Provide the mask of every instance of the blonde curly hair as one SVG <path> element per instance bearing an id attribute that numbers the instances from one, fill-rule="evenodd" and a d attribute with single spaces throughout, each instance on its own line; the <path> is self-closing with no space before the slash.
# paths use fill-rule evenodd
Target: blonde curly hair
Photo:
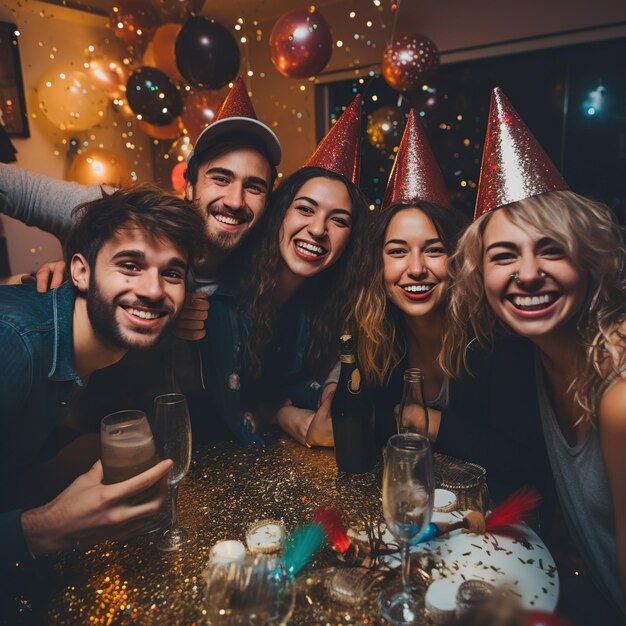
<path id="1" fill-rule="evenodd" d="M 626 338 L 623 327 L 626 317 L 625 273 L 626 255 L 620 229 L 608 207 L 569 191 L 556 191 L 539 195 L 501 207 L 510 221 L 524 230 L 531 229 L 551 238 L 565 250 L 574 264 L 589 275 L 589 284 L 586 300 L 576 319 L 580 357 L 573 369 L 574 373 L 569 387 L 582 413 L 581 418 L 594 423 L 600 401 L 608 380 L 623 370 L 626 358 Z M 494 211 L 483 215 L 468 228 L 461 239 L 449 267 L 452 283 L 449 310 L 450 325 L 445 334 L 440 360 L 442 368 L 450 375 L 457 376 L 469 370 L 467 346 L 474 340 L 485 346 L 492 345 L 495 333 L 510 331 L 495 315 L 487 302 L 484 286 L 483 261 L 484 251 L 483 236 Z"/>

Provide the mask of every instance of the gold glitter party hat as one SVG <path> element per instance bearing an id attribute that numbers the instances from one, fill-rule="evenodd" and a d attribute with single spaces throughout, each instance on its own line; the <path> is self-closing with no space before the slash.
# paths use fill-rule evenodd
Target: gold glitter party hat
<path id="1" fill-rule="evenodd" d="M 505 205 L 547 192 L 561 190 L 570 190 L 568 185 L 500 88 L 495 88 L 492 93 L 487 130 L 484 148 L 474 219 L 491 210 Z"/>
<path id="2" fill-rule="evenodd" d="M 388 183 L 381 207 L 381 212 L 395 203 L 425 201 L 452 209 L 451 202 L 442 175 L 424 131 L 417 117 L 415 110 L 411 108 Z"/>
<path id="3" fill-rule="evenodd" d="M 360 142 L 362 97 L 358 94 L 333 125 L 308 160 L 304 163 L 303 167 L 318 167 L 329 170 L 342 175 L 353 183 L 358 184 L 360 165 Z"/>
<path id="4" fill-rule="evenodd" d="M 198 154 L 207 148 L 210 143 L 223 135 L 232 133 L 252 135 L 261 141 L 264 145 L 271 163 L 275 166 L 279 164 L 281 157 L 281 148 L 279 140 L 272 130 L 258 119 L 246 88 L 243 78 L 239 75 L 234 82 L 233 86 L 225 98 L 213 122 L 201 132 L 188 159 L 194 154 Z"/>

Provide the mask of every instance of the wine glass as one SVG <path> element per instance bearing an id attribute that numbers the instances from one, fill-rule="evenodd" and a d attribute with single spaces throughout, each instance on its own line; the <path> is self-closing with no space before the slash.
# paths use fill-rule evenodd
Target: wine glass
<path id="1" fill-rule="evenodd" d="M 295 601 L 295 581 L 286 571 L 284 564 L 278 557 L 249 555 L 246 559 L 224 563 L 216 563 L 210 566 L 207 572 L 207 585 L 205 596 L 206 623 L 210 626 L 284 626 L 293 612 Z"/>
<path id="2" fill-rule="evenodd" d="M 159 456 L 163 459 L 171 459 L 174 463 L 169 475 L 168 480 L 170 490 L 171 512 L 170 526 L 156 542 L 156 547 L 163 551 L 177 551 L 182 547 L 187 535 L 186 531 L 180 527 L 178 522 L 177 503 L 178 488 L 181 480 L 186 474 L 189 468 L 191 459 L 191 428 L 186 398 L 183 394 L 171 393 L 155 397 L 154 430 Z"/>
<path id="3" fill-rule="evenodd" d="M 400 544 L 401 552 L 401 589 L 393 586 L 383 591 L 379 597 L 379 606 L 382 615 L 391 625 L 400 626 L 418 623 L 421 605 L 416 588 L 409 584 L 409 543 L 420 535 L 427 527 L 430 522 L 433 502 L 434 486 L 432 455 L 429 441 L 425 436 L 414 433 L 404 433 L 392 436 L 386 445 L 383 481 L 383 512 L 388 529 Z"/>

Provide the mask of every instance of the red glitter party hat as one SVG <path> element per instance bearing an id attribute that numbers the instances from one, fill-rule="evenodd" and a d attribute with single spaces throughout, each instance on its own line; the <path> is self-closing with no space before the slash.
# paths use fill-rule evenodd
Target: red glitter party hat
<path id="1" fill-rule="evenodd" d="M 329 170 L 342 175 L 353 183 L 358 184 L 360 165 L 360 142 L 362 97 L 358 94 L 351 103 L 344 111 L 322 140 L 308 160 L 304 163 L 303 167 L 318 167 Z"/>
<path id="2" fill-rule="evenodd" d="M 492 93 L 487 131 L 484 148 L 474 219 L 491 210 L 505 205 L 547 192 L 561 190 L 569 190 L 569 186 L 558 171 L 500 88 L 495 88 Z"/>
<path id="3" fill-rule="evenodd" d="M 439 167 L 414 109 L 411 109 L 394 164 L 392 168 L 385 194 L 381 207 L 381 211 L 398 202 L 409 202 L 424 201 L 450 208 L 452 205 Z"/>
<path id="4" fill-rule="evenodd" d="M 266 149 L 272 165 L 278 165 L 281 158 L 281 147 L 278 138 L 268 126 L 258 120 L 253 106 L 248 94 L 243 78 L 238 76 L 216 115 L 214 121 L 201 132 L 188 159 L 194 154 L 198 154 L 205 150 L 213 141 L 225 134 L 236 133 L 243 135 L 252 135 L 260 139 Z"/>

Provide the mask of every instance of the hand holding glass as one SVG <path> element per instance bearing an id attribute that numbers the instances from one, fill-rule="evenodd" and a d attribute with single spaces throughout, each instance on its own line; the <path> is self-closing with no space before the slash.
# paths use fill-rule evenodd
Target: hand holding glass
<path id="1" fill-rule="evenodd" d="M 145 414 L 141 411 L 133 410 L 125 410 L 110 414 L 103 418 L 101 424 L 101 458 L 103 469 L 103 483 L 108 484 L 118 483 L 133 477 L 152 467 L 158 462 L 153 435 Z M 136 497 L 136 501 L 147 500 L 157 491 L 158 483 L 144 493 Z"/>
<path id="2" fill-rule="evenodd" d="M 174 463 L 168 479 L 170 488 L 171 508 L 171 519 L 170 526 L 156 543 L 157 548 L 164 551 L 175 551 L 180 549 L 186 538 L 186 531 L 179 526 L 177 510 L 177 499 L 179 483 L 186 474 L 189 468 L 191 459 L 191 428 L 187 404 L 185 396 L 181 394 L 167 394 L 159 396 L 155 399 L 154 432 L 159 456 L 163 459 L 171 459 Z"/>
<path id="3" fill-rule="evenodd" d="M 415 589 L 409 585 L 409 543 L 423 532 L 430 522 L 433 502 L 434 482 L 431 448 L 428 439 L 422 435 L 411 433 L 393 435 L 386 446 L 383 482 L 383 512 L 388 529 L 400 544 L 402 561 L 401 568 L 401 590 L 391 587 L 382 592 L 379 598 L 379 605 L 382 615 L 390 624 L 401 626 L 418 623 L 421 607 Z"/>

